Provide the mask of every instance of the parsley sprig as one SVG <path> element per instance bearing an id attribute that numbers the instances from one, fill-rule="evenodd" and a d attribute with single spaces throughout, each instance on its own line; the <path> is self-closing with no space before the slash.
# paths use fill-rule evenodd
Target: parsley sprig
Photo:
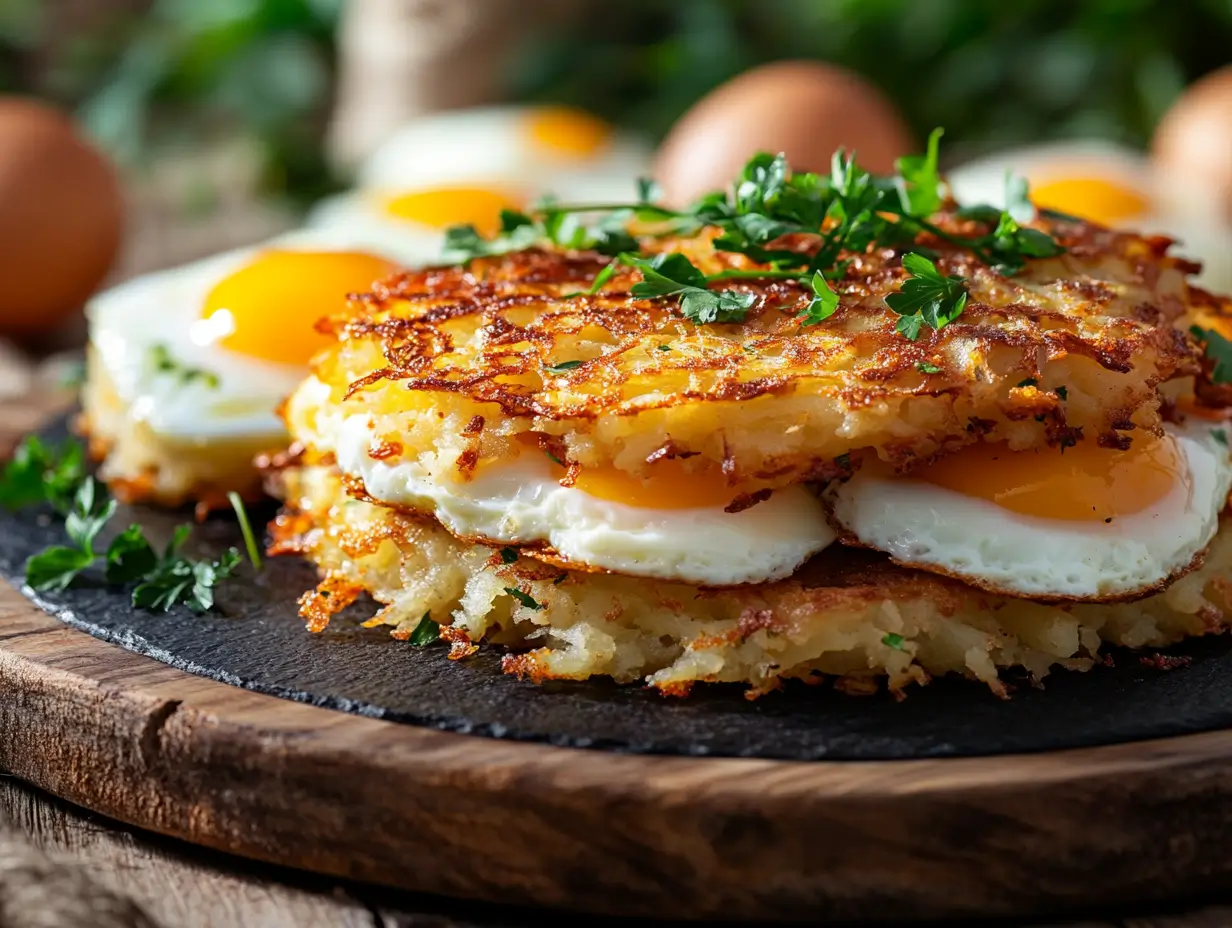
<path id="1" fill-rule="evenodd" d="M 891 294 L 887 301 L 900 316 L 898 331 L 915 339 L 924 325 L 939 329 L 959 315 L 966 303 L 966 287 L 938 273 L 916 241 L 925 234 L 962 248 L 1004 276 L 1020 273 L 1031 259 L 1057 256 L 1065 250 L 1047 234 L 1023 225 L 1035 217 L 1024 179 L 1007 177 L 1007 209 L 983 206 L 959 211 L 960 216 L 983 223 L 990 231 L 971 236 L 954 234 L 928 219 L 948 202 L 938 165 L 941 129 L 931 133 L 925 153 L 898 159 L 894 175 L 878 176 L 861 169 L 851 153 L 835 152 L 829 173 L 792 172 L 784 156 L 760 153 L 748 162 L 730 190 L 710 193 L 682 211 L 654 204 L 657 191 L 651 182 L 640 182 L 637 203 L 564 205 L 548 202 L 529 213 L 504 212 L 499 236 L 486 240 L 471 226 L 456 227 L 446 232 L 447 257 L 459 261 L 524 249 L 546 242 L 569 249 L 590 249 L 613 257 L 587 290 L 565 295 L 569 297 L 598 293 L 622 264 L 641 272 L 630 292 L 636 298 L 675 300 L 685 318 L 699 324 L 742 322 L 757 300 L 755 293 L 714 285 L 737 279 L 779 279 L 797 282 L 813 295 L 799 317 L 802 328 L 822 323 L 838 310 L 839 297 L 830 284 L 843 278 L 853 257 L 874 247 L 901 248 L 916 256 L 901 294 Z M 708 275 L 677 251 L 646 256 L 626 229 L 632 219 L 651 225 L 650 237 L 693 234 L 704 227 L 717 227 L 714 249 L 746 256 L 761 267 L 750 269 L 732 268 Z M 905 313 L 898 307 L 917 306 Z"/>
<path id="2" fill-rule="evenodd" d="M 215 587 L 232 575 L 239 562 L 239 554 L 233 547 L 216 559 L 193 560 L 178 553 L 192 531 L 188 525 L 180 525 L 161 554 L 155 551 L 140 525 L 132 524 L 116 535 L 104 551 L 99 551 L 98 538 L 116 513 L 117 503 L 85 469 L 82 444 L 73 441 L 53 449 L 33 435 L 21 443 L 0 478 L 0 504 L 11 509 L 46 503 L 64 516 L 64 527 L 71 545 L 53 545 L 28 559 L 26 566 L 26 584 L 38 591 L 63 591 L 84 571 L 102 562 L 106 583 L 114 585 L 135 585 L 131 599 L 135 606 L 163 612 L 181 604 L 198 613 L 213 608 Z M 236 511 L 255 567 L 261 567 L 252 531 L 241 505 Z"/>
<path id="3" fill-rule="evenodd" d="M 1199 326 L 1195 325 L 1190 327 L 1190 332 L 1197 340 L 1203 344 L 1206 356 L 1212 363 L 1211 376 L 1211 383 L 1220 384 L 1232 383 L 1232 342 L 1214 329 L 1204 329 Z"/>

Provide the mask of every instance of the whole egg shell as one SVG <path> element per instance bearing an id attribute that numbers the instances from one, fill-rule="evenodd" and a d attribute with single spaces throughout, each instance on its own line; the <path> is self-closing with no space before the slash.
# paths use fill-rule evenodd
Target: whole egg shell
<path id="1" fill-rule="evenodd" d="M 114 262 L 121 240 L 123 205 L 120 186 L 111 166 L 102 155 L 78 135 L 68 117 L 43 104 L 18 98 L 0 98 L 0 280 L 0 332 L 21 336 L 47 331 L 78 309 L 103 280 Z"/>
<path id="2" fill-rule="evenodd" d="M 1166 113 L 1156 130 L 1152 145 L 1157 170 L 1166 189 L 1179 191 L 1183 201 L 1174 205 L 1220 214 L 1225 221 L 1232 222 L 1232 64 L 1209 74 L 1188 88 Z"/>
<path id="3" fill-rule="evenodd" d="M 849 70 L 819 62 L 789 61 L 763 65 L 732 79 L 701 99 L 673 127 L 656 155 L 655 174 L 669 203 L 684 204 L 712 190 L 727 188 L 750 157 L 759 151 L 784 152 L 795 171 L 828 171 L 834 151 L 841 147 L 855 152 L 860 165 L 875 172 L 890 172 L 896 158 L 914 150 L 911 134 L 900 115 L 882 92 Z"/>

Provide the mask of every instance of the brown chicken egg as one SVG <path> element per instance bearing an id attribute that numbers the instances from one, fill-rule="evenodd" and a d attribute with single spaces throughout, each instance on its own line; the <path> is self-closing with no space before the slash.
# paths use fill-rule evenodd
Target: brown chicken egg
<path id="1" fill-rule="evenodd" d="M 911 134 L 895 108 L 878 89 L 848 70 L 820 62 L 784 61 L 757 67 L 718 87 L 692 107 L 673 127 L 656 155 L 655 174 L 669 203 L 683 204 L 706 192 L 728 186 L 750 156 L 759 151 L 784 152 L 795 170 L 828 171 L 833 152 L 840 147 L 856 151 L 861 165 L 876 172 L 892 170 L 894 159 L 913 150 Z"/>
<path id="2" fill-rule="evenodd" d="M 22 336 L 48 331 L 81 306 L 108 273 L 117 253 L 121 236 L 123 205 L 117 176 L 104 157 L 79 136 L 68 118 L 54 109 L 29 99 L 0 98 L 0 282 L 0 332 Z"/>
<path id="3" fill-rule="evenodd" d="M 1228 219 L 1232 219 L 1232 64 L 1207 75 L 1188 88 L 1166 113 L 1156 130 L 1152 146 L 1157 169 L 1169 185 L 1176 185 L 1187 191 L 1193 205 L 1209 207 L 1213 205 Z"/>

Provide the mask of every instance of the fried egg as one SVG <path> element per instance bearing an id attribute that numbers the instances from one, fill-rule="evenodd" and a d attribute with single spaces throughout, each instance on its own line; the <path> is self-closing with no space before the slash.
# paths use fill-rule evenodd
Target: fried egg
<path id="1" fill-rule="evenodd" d="M 382 145 L 360 169 L 355 190 L 321 202 L 308 220 L 311 226 L 337 228 L 362 237 L 399 238 L 417 243 L 426 261 L 438 257 L 443 230 L 452 225 L 471 224 L 488 236 L 498 231 L 501 209 L 525 210 L 546 193 L 568 201 L 606 202 L 631 200 L 637 177 L 650 174 L 651 150 L 647 143 L 583 111 L 557 106 L 507 106 L 451 111 L 413 121 Z"/>
<path id="2" fill-rule="evenodd" d="M 1164 438 L 1140 438 L 1126 451 L 1114 451 L 1086 441 L 1068 449 L 1050 448 L 1011 452 L 1002 445 L 981 442 L 903 477 L 877 471 L 875 464 L 829 490 L 828 500 L 835 523 L 861 544 L 886 552 L 898 563 L 946 574 L 993 592 L 1036 599 L 1111 600 L 1143 595 L 1161 587 L 1194 566 L 1213 537 L 1232 482 L 1232 467 L 1224 428 L 1193 421 L 1185 427 L 1166 425 Z"/>
<path id="3" fill-rule="evenodd" d="M 582 469 L 570 486 L 562 463 L 529 443 L 517 457 L 479 463 L 469 480 L 459 475 L 453 453 L 400 456 L 375 436 L 368 415 L 350 415 L 331 427 L 328 442 L 343 473 L 362 479 L 366 494 L 383 503 L 429 514 L 454 535 L 489 544 L 523 547 L 544 559 L 577 569 L 594 569 L 716 587 L 764 582 L 789 576 L 804 561 L 835 539 L 819 500 L 803 486 L 791 486 L 745 508 L 731 505 L 741 494 L 718 470 L 690 473 L 680 461 L 659 461 L 647 480 L 612 468 Z M 318 382 L 314 401 L 311 390 L 301 386 L 291 404 L 315 408 L 329 388 Z"/>
<path id="4" fill-rule="evenodd" d="M 1232 226 L 1218 218 L 1208 207 L 1194 201 L 1182 179 L 1157 169 L 1146 155 L 1107 142 L 1089 141 L 1049 144 L 1007 151 L 963 164 L 949 173 L 948 180 L 955 199 L 962 205 L 987 204 L 1004 207 L 1006 172 L 1024 176 L 1029 184 L 1031 201 L 1039 208 L 1053 210 L 1119 229 L 1166 235 L 1180 242 L 1177 253 L 1203 261 L 1204 269 L 1196 282 L 1218 292 L 1232 291 Z"/>
<path id="5" fill-rule="evenodd" d="M 348 293 L 364 291 L 399 267 L 396 253 L 344 246 L 337 235 L 298 232 L 255 248 L 240 249 L 172 269 L 135 278 L 95 297 L 87 307 L 93 358 L 128 415 L 147 424 L 154 433 L 181 442 L 197 443 L 285 435 L 274 409 L 302 378 L 310 357 L 328 341 L 314 330 L 315 320 L 341 308 Z"/>

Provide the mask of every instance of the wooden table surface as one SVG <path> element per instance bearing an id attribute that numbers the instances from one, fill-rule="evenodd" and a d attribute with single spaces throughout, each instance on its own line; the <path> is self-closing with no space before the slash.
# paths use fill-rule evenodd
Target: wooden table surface
<path id="1" fill-rule="evenodd" d="M 622 924 L 614 920 L 470 904 L 367 887 L 237 859 L 136 830 L 67 804 L 14 778 L 0 775 L 0 816 L 53 859 L 84 868 L 95 881 L 138 902 L 160 927 L 171 928 L 478 928 Z M 1232 906 L 1214 905 L 1184 910 L 1104 915 L 1016 926 L 1020 928 L 1178 928 L 1225 928 L 1232 925 Z"/>

